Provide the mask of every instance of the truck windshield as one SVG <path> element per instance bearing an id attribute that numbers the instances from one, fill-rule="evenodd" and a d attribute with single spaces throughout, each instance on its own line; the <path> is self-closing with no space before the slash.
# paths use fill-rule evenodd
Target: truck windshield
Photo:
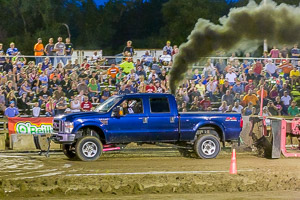
<path id="1" fill-rule="evenodd" d="M 98 112 L 107 112 L 117 103 L 123 98 L 118 96 L 117 96 L 113 96 L 109 98 L 98 106 L 96 107 L 95 111 Z"/>

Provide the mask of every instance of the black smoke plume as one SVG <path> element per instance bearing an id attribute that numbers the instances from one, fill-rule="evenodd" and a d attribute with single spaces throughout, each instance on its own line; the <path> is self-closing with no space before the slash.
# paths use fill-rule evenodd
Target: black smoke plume
<path id="1" fill-rule="evenodd" d="M 265 3 L 258 5 L 253 1 L 250 1 L 248 5 L 244 7 L 231 9 L 227 17 L 220 18 L 220 25 L 216 25 L 206 20 L 200 18 L 196 24 L 194 29 L 188 37 L 188 41 L 180 46 L 179 53 L 175 58 L 172 69 L 170 73 L 170 88 L 172 93 L 175 94 L 177 86 L 184 78 L 185 73 L 188 69 L 189 65 L 199 61 L 203 57 L 209 56 L 219 50 L 223 50 L 228 51 L 234 48 L 243 49 L 244 50 L 250 46 L 243 46 L 247 40 L 247 44 L 258 45 L 257 41 L 262 41 L 267 38 L 269 44 L 293 44 L 300 41 L 300 7 L 283 4 L 278 5 L 270 0 Z"/>

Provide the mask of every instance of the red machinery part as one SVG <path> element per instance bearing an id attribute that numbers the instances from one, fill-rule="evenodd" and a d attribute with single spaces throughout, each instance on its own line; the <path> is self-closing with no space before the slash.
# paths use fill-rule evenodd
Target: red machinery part
<path id="1" fill-rule="evenodd" d="M 287 128 L 287 124 L 291 124 L 292 132 L 293 135 L 300 135 L 299 126 L 300 128 L 300 118 L 295 118 L 292 120 L 288 120 L 282 119 L 281 124 L 281 150 L 282 154 L 286 157 L 300 157 L 300 153 L 295 153 L 287 152 L 286 147 L 286 138 Z"/>

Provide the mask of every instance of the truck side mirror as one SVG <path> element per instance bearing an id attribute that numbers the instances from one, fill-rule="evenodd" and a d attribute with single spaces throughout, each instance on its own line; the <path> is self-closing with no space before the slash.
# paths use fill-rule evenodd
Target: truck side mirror
<path id="1" fill-rule="evenodd" d="M 116 117 L 119 118 L 117 117 L 123 116 L 123 110 L 120 106 L 116 106 L 118 107 L 113 108 L 112 113 L 112 117 Z"/>

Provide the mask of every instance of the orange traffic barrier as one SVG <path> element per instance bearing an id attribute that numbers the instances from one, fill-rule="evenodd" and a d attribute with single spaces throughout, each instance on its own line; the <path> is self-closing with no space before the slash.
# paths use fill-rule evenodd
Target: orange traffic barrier
<path id="1" fill-rule="evenodd" d="M 236 153 L 235 149 L 233 149 L 231 159 L 230 172 L 228 173 L 233 174 L 237 174 L 237 168 L 236 157 Z"/>

